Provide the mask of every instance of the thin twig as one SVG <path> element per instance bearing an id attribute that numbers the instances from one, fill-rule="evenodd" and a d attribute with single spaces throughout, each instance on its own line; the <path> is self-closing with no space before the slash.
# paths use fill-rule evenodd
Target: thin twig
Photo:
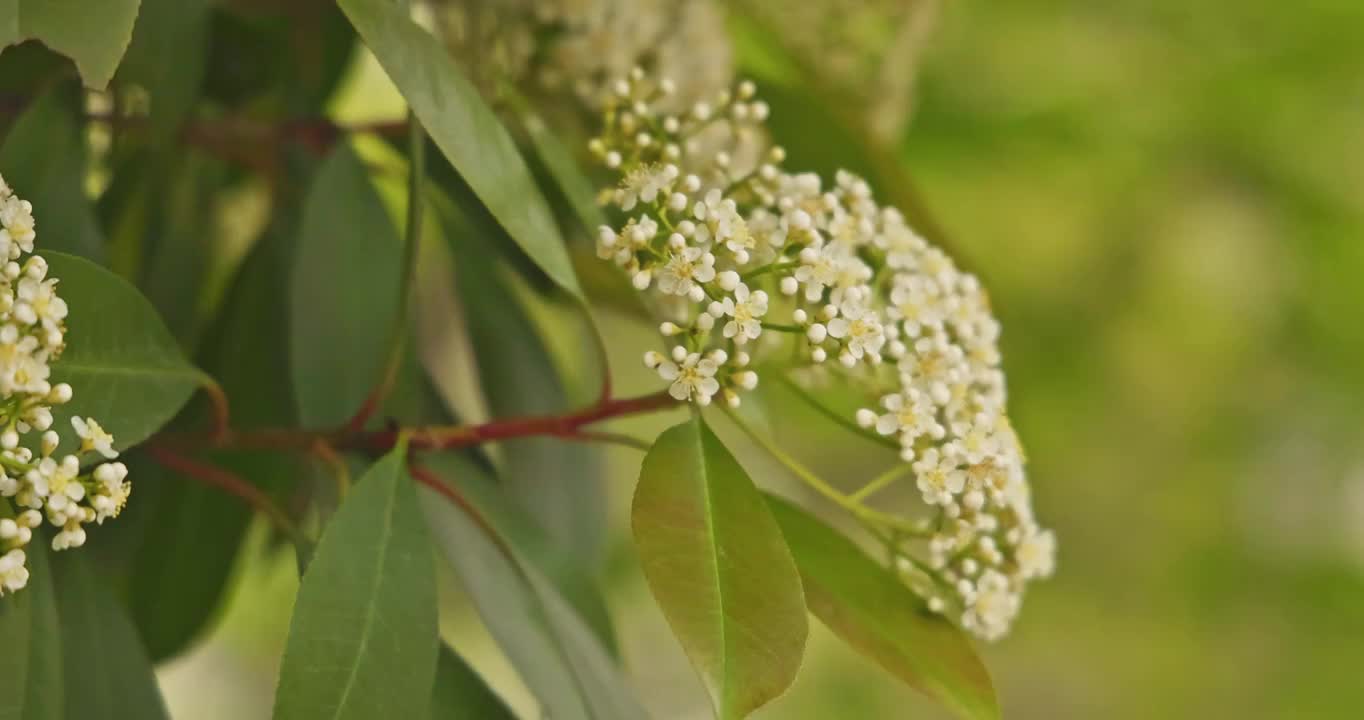
<path id="1" fill-rule="evenodd" d="M 268 518 L 280 529 L 296 540 L 303 539 L 301 532 L 288 515 L 261 490 L 238 476 L 222 468 L 202 463 L 164 447 L 150 446 L 146 449 L 153 459 L 167 469 L 177 472 L 237 497 Z"/>

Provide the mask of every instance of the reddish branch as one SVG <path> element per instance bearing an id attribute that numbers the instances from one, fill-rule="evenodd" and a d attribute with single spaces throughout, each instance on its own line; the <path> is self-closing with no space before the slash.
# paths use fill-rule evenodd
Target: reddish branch
<path id="1" fill-rule="evenodd" d="M 221 468 L 201 463 L 164 447 L 149 444 L 147 451 L 154 460 L 164 467 L 196 480 L 208 486 L 222 490 L 241 499 L 257 511 L 267 516 L 281 529 L 291 534 L 297 534 L 297 529 L 287 515 L 260 489 L 234 474 Z"/>

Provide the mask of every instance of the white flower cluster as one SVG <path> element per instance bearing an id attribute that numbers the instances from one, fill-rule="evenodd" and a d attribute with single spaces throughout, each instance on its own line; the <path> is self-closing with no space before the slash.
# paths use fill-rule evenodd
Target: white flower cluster
<path id="1" fill-rule="evenodd" d="M 781 168 L 782 149 L 768 149 L 764 160 L 740 168 L 729 148 L 697 148 L 695 140 L 718 123 L 730 127 L 729 138 L 759 137 L 768 111 L 749 82 L 678 115 L 657 110 L 669 89 L 668 82 L 646 83 L 638 70 L 615 87 L 616 99 L 606 108 L 604 133 L 590 142 L 590 152 L 622 177 L 602 198 L 623 212 L 620 225 L 598 229 L 597 253 L 623 269 L 666 321 L 659 328 L 672 345 L 669 353 L 647 352 L 644 363 L 658 372 L 675 398 L 706 405 L 718 396 L 733 407 L 758 381 L 752 357 L 768 347 L 799 366 L 830 367 L 873 388 L 880 407 L 860 410 L 854 419 L 869 432 L 895 438 L 937 523 L 925 541 L 930 583 L 916 583 L 935 609 L 960 608 L 961 625 L 987 639 L 1001 637 L 1017 613 L 1026 581 L 1052 573 L 1055 540 L 1033 520 L 1019 443 L 1005 415 L 1005 386 L 997 343 L 1000 331 L 980 283 L 914 232 L 897 210 L 877 205 L 866 182 L 843 171 L 829 188 L 814 174 L 792 174 Z"/>
<path id="2" fill-rule="evenodd" d="M 525 91 L 567 89 L 591 107 L 597 108 L 611 81 L 638 65 L 654 68 L 662 76 L 684 79 L 678 95 L 682 98 L 699 98 L 730 84 L 733 62 L 720 3 L 710 0 L 497 0 L 430 0 L 437 29 L 452 52 L 476 72 L 485 70 L 490 89 L 495 92 L 498 82 L 509 81 L 522 85 Z"/>
<path id="3" fill-rule="evenodd" d="M 117 457 L 112 438 L 94 419 L 74 417 L 70 421 L 82 444 L 75 454 L 56 455 L 59 438 L 53 429 L 52 407 L 70 401 L 73 389 L 65 383 L 51 384 L 49 364 L 59 356 L 65 345 L 66 304 L 56 293 L 57 279 L 48 277 L 46 260 L 32 253 L 35 236 L 31 204 L 17 197 L 0 178 L 0 289 L 0 595 L 23 588 L 29 579 L 24 549 L 45 517 L 58 530 L 51 541 L 54 551 L 81 546 L 85 541 L 84 522 L 101 522 L 120 513 L 129 495 L 126 466 L 116 462 L 100 463 L 88 472 L 82 472 L 82 456 L 90 454 L 110 461 Z M 30 433 L 39 433 L 36 453 L 27 439 Z"/>

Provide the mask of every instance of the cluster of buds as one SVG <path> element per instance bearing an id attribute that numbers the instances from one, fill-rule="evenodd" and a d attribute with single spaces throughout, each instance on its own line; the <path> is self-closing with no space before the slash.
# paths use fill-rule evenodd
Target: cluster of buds
<path id="1" fill-rule="evenodd" d="M 787 367 L 814 368 L 853 380 L 878 402 L 851 417 L 869 432 L 894 438 L 933 517 L 926 520 L 922 562 L 905 562 L 906 572 L 934 610 L 956 612 L 963 626 L 988 640 L 1003 636 L 1017 613 L 1026 581 L 1052 573 L 1054 537 L 1033 521 L 1020 444 L 1007 419 L 998 341 L 1000 328 L 978 279 L 958 269 L 949 257 L 914 232 L 898 210 L 877 204 L 866 181 L 842 171 L 828 187 L 818 175 L 785 171 L 781 147 L 751 148 L 763 138 L 768 109 L 747 81 L 679 114 L 665 111 L 670 82 L 647 82 L 638 69 L 617 84 L 605 111 L 603 133 L 589 143 L 591 153 L 621 178 L 601 199 L 621 211 L 620 223 L 598 229 L 597 254 L 620 267 L 664 321 L 659 328 L 672 347 L 644 355 L 677 399 L 708 405 L 718 396 L 733 407 L 760 379 L 751 367 L 760 353 L 790 359 Z"/>
<path id="2" fill-rule="evenodd" d="M 22 589 L 28 581 L 25 548 L 44 520 L 57 529 L 51 541 L 54 551 L 83 545 L 86 535 L 82 525 L 118 515 L 130 494 L 123 463 L 103 462 L 117 457 L 112 438 L 94 419 L 73 417 L 70 422 L 81 443 L 75 454 L 58 455 L 59 436 L 53 429 L 53 407 L 70 401 L 73 389 L 66 383 L 50 383 L 50 365 L 61 353 L 65 345 L 66 304 L 56 293 L 57 279 L 48 277 L 48 265 L 42 257 L 32 254 L 35 235 L 31 204 L 18 198 L 0 178 L 0 296 L 0 595 Z M 93 467 L 83 468 L 82 460 L 90 457 Z"/>

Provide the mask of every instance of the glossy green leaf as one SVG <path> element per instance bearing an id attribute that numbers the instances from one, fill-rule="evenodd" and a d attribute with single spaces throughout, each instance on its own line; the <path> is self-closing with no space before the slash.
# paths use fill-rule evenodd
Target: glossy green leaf
<path id="1" fill-rule="evenodd" d="M 32 38 L 73 59 L 87 86 L 102 90 L 112 77 L 130 41 L 139 6 L 139 0 L 100 0 L 94 3 L 83 0 L 0 0 L 0 48 Z"/>
<path id="2" fill-rule="evenodd" d="M 387 0 L 340 0 L 339 4 L 439 148 L 509 235 L 550 278 L 577 298 L 582 295 L 552 213 L 509 134 L 435 37 L 409 19 L 405 5 Z"/>
<path id="3" fill-rule="evenodd" d="M 209 23 L 210 0 L 142 0 L 131 42 L 117 76 L 119 85 L 135 85 L 146 91 L 148 121 L 158 136 L 167 140 L 190 110 L 198 96 L 205 70 Z"/>
<path id="4" fill-rule="evenodd" d="M 441 645 L 432 695 L 430 715 L 431 720 L 515 720 L 515 716 L 505 703 L 461 656 L 448 646 Z"/>
<path id="5" fill-rule="evenodd" d="M 867 556 L 851 540 L 787 501 L 769 497 L 768 501 L 794 555 L 801 574 L 810 611 L 853 648 L 911 686 L 935 698 L 963 719 L 980 720 L 1000 717 L 1000 709 L 987 671 L 962 632 L 938 615 L 927 610 L 924 601 L 890 571 Z"/>
<path id="6" fill-rule="evenodd" d="M 150 662 L 122 605 L 102 583 L 82 551 L 53 553 L 52 563 L 63 653 L 65 716 L 68 720 L 155 720 L 168 717 Z"/>
<path id="7" fill-rule="evenodd" d="M 437 659 L 437 615 L 433 561 L 413 486 L 405 470 L 405 449 L 398 448 L 384 456 L 356 484 L 325 529 L 299 588 L 281 668 L 274 715 L 277 720 L 322 718 L 363 720 L 419 717 L 427 712 Z"/>
<path id="8" fill-rule="evenodd" d="M 294 261 L 290 299 L 291 363 L 300 421 L 307 428 L 341 425 L 358 410 L 379 378 L 396 311 L 401 270 L 401 242 L 363 164 L 347 143 L 340 143 L 319 169 L 306 202 Z"/>
<path id="9" fill-rule="evenodd" d="M 541 705 L 543 714 L 556 720 L 638 720 L 646 715 L 604 646 L 554 586 L 509 543 L 501 527 L 502 513 L 496 512 L 496 488 L 480 466 L 461 456 L 449 455 L 429 459 L 430 465 L 474 504 L 475 510 L 459 509 L 444 496 L 423 486 L 422 507 L 437 545 L 464 585 L 488 628 Z"/>
<path id="10" fill-rule="evenodd" d="M 71 383 L 75 394 L 72 401 L 56 409 L 56 427 L 63 432 L 69 428 L 68 418 L 74 415 L 93 417 L 115 437 L 117 446 L 124 449 L 142 442 L 171 419 L 206 378 L 202 372 L 187 362 L 179 347 L 146 298 L 124 280 L 89 261 L 62 253 L 42 252 L 50 267 L 50 276 L 61 279 L 60 293 L 68 304 L 67 347 L 52 369 L 52 381 Z"/>
<path id="11" fill-rule="evenodd" d="M 81 109 L 75 87 L 57 86 L 37 97 L 12 126 L 0 150 L 0 171 L 17 195 L 33 204 L 37 248 L 73 253 L 98 261 L 105 258 L 104 238 L 85 188 L 88 163 L 83 124 L 79 120 Z"/>
<path id="12" fill-rule="evenodd" d="M 644 459 L 632 506 L 632 530 L 646 580 L 673 630 L 703 680 L 721 720 L 743 718 L 790 687 L 801 664 L 808 627 L 799 575 L 780 531 L 759 492 L 738 463 L 699 416 L 663 432 Z"/>
<path id="13" fill-rule="evenodd" d="M 40 533 L 25 550 L 30 577 L 26 589 L 0 598 L 0 633 L 5 649 L 0 655 L 0 678 L 4 678 L 4 691 L 0 693 L 0 720 L 60 720 L 63 716 L 63 690 L 61 638 L 45 538 Z M 0 501 L 0 517 L 9 508 L 7 501 Z"/>

